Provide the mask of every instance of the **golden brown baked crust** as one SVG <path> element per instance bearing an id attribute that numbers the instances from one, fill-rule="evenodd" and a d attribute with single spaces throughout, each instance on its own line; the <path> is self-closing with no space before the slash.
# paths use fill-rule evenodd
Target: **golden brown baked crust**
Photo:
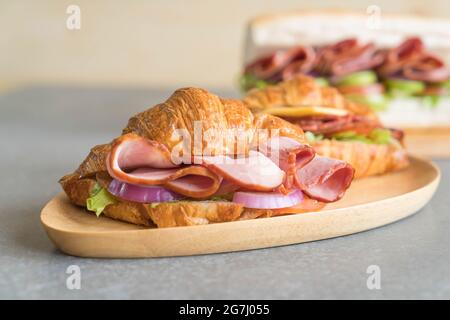
<path id="1" fill-rule="evenodd" d="M 86 201 L 96 184 L 95 178 L 82 178 L 79 174 L 75 172 L 76 173 L 69 174 L 61 178 L 59 181 L 63 189 L 71 201 L 75 204 L 81 206 L 86 206 Z"/>
<path id="2" fill-rule="evenodd" d="M 290 80 L 281 82 L 275 85 L 271 85 L 264 89 L 256 89 L 250 90 L 243 100 L 254 113 L 264 112 L 264 109 L 279 106 L 289 107 L 290 106 L 320 106 L 346 110 L 353 114 L 366 116 L 372 118 L 377 118 L 376 114 L 370 107 L 349 101 L 342 96 L 335 88 L 329 87 L 322 87 L 318 85 L 312 77 L 300 75 Z"/>
<path id="3" fill-rule="evenodd" d="M 105 209 L 102 214 L 110 218 L 147 227 L 157 227 L 161 228 L 182 226 L 205 225 L 205 224 L 227 222 L 272 217 L 281 215 L 314 211 L 320 210 L 325 205 L 316 201 L 319 205 L 311 208 L 294 212 L 284 212 L 280 209 L 276 210 L 266 209 L 253 209 L 245 208 L 240 204 L 232 202 L 222 201 L 180 201 L 155 204 L 144 204 L 119 200 L 117 203 L 108 205 Z"/>
<path id="4" fill-rule="evenodd" d="M 244 209 L 242 205 L 237 203 L 222 201 L 179 201 L 174 203 L 166 202 L 152 207 L 147 205 L 149 215 L 158 227 L 168 227 L 183 226 L 200 225 L 214 223 L 227 222 L 237 220 L 242 214 Z"/>
<path id="5" fill-rule="evenodd" d="M 178 130 L 186 130 L 192 138 L 194 135 L 194 127 L 196 120 L 203 132 L 210 129 L 218 130 L 235 129 L 241 129 L 245 130 L 253 128 L 253 115 L 240 100 L 222 99 L 215 95 L 203 89 L 193 88 L 184 88 L 175 91 L 165 102 L 158 105 L 134 116 L 129 121 L 127 127 L 123 130 L 123 134 L 132 132 L 140 136 L 163 144 L 170 150 L 181 141 L 176 138 Z M 223 154 L 223 147 L 212 150 L 212 154 Z M 192 140 L 192 152 L 196 151 Z M 203 144 L 207 144 L 204 139 Z"/>
<path id="6" fill-rule="evenodd" d="M 382 174 L 391 171 L 400 169 L 408 166 L 409 162 L 406 150 L 401 145 L 392 143 L 388 144 L 371 144 L 359 142 L 339 141 L 330 139 L 326 139 L 311 144 L 318 154 L 324 156 L 343 160 L 352 165 L 355 169 L 355 178 L 359 178 L 374 175 Z"/>
<path id="7" fill-rule="evenodd" d="M 278 135 L 280 136 L 289 137 L 302 143 L 306 142 L 303 130 L 300 127 L 280 118 L 269 114 L 260 113 L 254 116 L 254 127 L 257 129 L 265 129 L 269 130 L 277 129 L 279 130 Z"/>

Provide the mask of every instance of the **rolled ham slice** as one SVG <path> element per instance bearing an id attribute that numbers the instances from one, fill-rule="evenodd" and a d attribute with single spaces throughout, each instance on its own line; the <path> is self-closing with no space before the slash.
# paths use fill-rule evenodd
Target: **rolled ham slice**
<path id="1" fill-rule="evenodd" d="M 450 73 L 450 69 L 447 68 L 442 60 L 437 57 L 430 54 L 426 54 L 421 57 L 412 63 L 407 65 L 406 66 L 403 71 L 403 76 L 408 79 L 412 80 L 432 82 L 436 82 L 445 81 L 449 79 Z"/>
<path id="2" fill-rule="evenodd" d="M 219 188 L 222 179 L 203 166 L 194 165 L 170 169 L 141 168 L 128 172 L 124 180 L 129 183 L 141 185 L 161 185 L 171 190 L 186 196 L 196 198 L 203 198 L 213 195 Z"/>
<path id="3" fill-rule="evenodd" d="M 259 59 L 248 65 L 245 69 L 245 74 L 251 74 L 260 79 L 266 80 L 269 79 L 274 78 L 276 74 L 280 72 L 289 62 L 288 58 L 283 51 L 279 51 L 263 57 Z"/>
<path id="4" fill-rule="evenodd" d="M 237 191 L 240 187 L 240 186 L 235 184 L 230 181 L 223 179 L 219 188 L 215 193 L 214 196 L 220 196 L 224 195 Z"/>
<path id="5" fill-rule="evenodd" d="M 419 58 L 422 53 L 423 53 L 424 47 L 423 43 L 420 38 L 413 37 L 406 40 L 401 44 L 395 48 L 383 51 L 385 57 L 384 61 L 381 66 L 377 70 L 378 74 L 383 77 L 400 76 L 402 72 L 404 67 Z"/>
<path id="6" fill-rule="evenodd" d="M 288 57 L 289 62 L 282 72 L 281 75 L 282 80 L 287 80 L 291 79 L 297 75 L 302 74 L 306 74 L 310 72 L 313 68 L 315 64 L 316 56 L 314 49 L 310 47 L 306 46 L 297 47 L 287 51 L 286 54 Z"/>
<path id="7" fill-rule="evenodd" d="M 450 69 L 448 69 L 442 59 L 425 51 L 423 43 L 419 38 L 414 37 L 406 40 L 400 45 L 398 47 L 385 51 L 385 58 L 383 63 L 377 70 L 382 77 L 399 77 L 411 80 L 434 82 L 447 81 L 450 76 Z"/>
<path id="8" fill-rule="evenodd" d="M 302 74 L 307 73 L 312 70 L 315 64 L 316 57 L 314 49 L 312 47 L 304 46 L 298 46 L 300 47 L 295 47 L 288 50 L 280 50 L 256 60 L 245 68 L 245 73 L 253 75 L 260 79 L 277 81 L 282 80 L 286 80 L 291 78 L 298 74 Z"/>
<path id="9" fill-rule="evenodd" d="M 377 52 L 374 43 L 369 43 L 365 45 L 360 45 L 357 40 L 358 39 L 350 38 L 319 49 L 315 70 L 321 74 L 336 76 L 340 76 L 363 70 L 367 70 L 380 65 L 383 61 L 384 57 L 381 53 Z"/>
<path id="10" fill-rule="evenodd" d="M 216 193 L 221 185 L 223 179 L 240 188 L 258 191 L 271 191 L 277 189 L 284 183 L 289 187 L 288 183 L 305 191 L 311 198 L 327 202 L 336 201 L 342 196 L 353 178 L 353 168 L 345 162 L 318 156 L 314 157 L 314 152 L 311 147 L 288 137 L 279 137 L 275 147 L 272 143 L 268 153 L 272 157 L 275 151 L 279 153 L 279 161 L 278 165 L 266 155 L 252 149 L 246 157 L 237 157 L 224 155 L 212 156 L 195 156 L 193 161 L 201 165 L 189 165 L 175 166 L 170 160 L 170 154 L 165 146 L 138 136 L 134 134 L 126 134 L 115 141 L 107 158 L 107 170 L 111 177 L 124 182 L 140 185 L 161 185 L 169 189 L 186 196 L 196 198 L 206 198 Z"/>
<path id="11" fill-rule="evenodd" d="M 120 181 L 140 185 L 161 185 L 169 189 L 189 197 L 200 198 L 207 197 L 215 193 L 218 189 L 222 179 L 218 176 L 206 168 L 198 165 L 176 166 L 170 161 L 170 153 L 165 146 L 154 141 L 151 141 L 131 133 L 122 136 L 118 139 L 114 141 L 111 151 L 107 158 L 107 169 L 110 176 Z"/>
<path id="12" fill-rule="evenodd" d="M 167 147 L 160 143 L 143 138 L 133 133 L 128 133 L 117 138 L 113 143 L 107 163 L 112 170 L 114 170 L 120 174 L 120 168 L 139 168 L 145 166 L 155 168 L 175 168 L 176 166 L 171 160 L 170 152 Z"/>
<path id="13" fill-rule="evenodd" d="M 284 171 L 279 168 L 272 160 L 260 152 L 253 150 L 249 152 L 248 157 L 243 158 L 243 157 L 234 158 L 226 155 L 212 156 L 195 157 L 195 161 L 196 163 L 200 162 L 213 172 L 227 180 L 243 188 L 258 191 L 270 191 L 282 184 L 285 176 Z"/>
<path id="14" fill-rule="evenodd" d="M 282 136 L 269 139 L 266 143 L 262 145 L 260 150 L 281 168 L 285 173 L 284 187 L 288 189 L 293 188 L 294 177 L 298 169 L 304 166 L 314 158 L 315 152 L 312 147 L 289 137 Z"/>
<path id="15" fill-rule="evenodd" d="M 347 189 L 350 185 L 354 175 L 354 168 L 346 162 L 316 155 L 314 159 L 297 171 L 296 179 L 296 183 L 299 188 L 311 198 L 325 202 L 333 202 L 339 200 L 344 194 Z"/>

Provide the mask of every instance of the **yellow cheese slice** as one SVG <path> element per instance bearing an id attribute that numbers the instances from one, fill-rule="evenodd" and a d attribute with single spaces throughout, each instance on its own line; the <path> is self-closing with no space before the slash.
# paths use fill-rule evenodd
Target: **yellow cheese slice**
<path id="1" fill-rule="evenodd" d="M 292 117 L 303 117 L 317 115 L 325 115 L 344 116 L 350 113 L 347 110 L 327 107 L 313 106 L 292 106 L 287 107 L 283 106 L 284 107 L 274 107 L 266 109 L 265 108 L 263 112 L 277 116 Z"/>

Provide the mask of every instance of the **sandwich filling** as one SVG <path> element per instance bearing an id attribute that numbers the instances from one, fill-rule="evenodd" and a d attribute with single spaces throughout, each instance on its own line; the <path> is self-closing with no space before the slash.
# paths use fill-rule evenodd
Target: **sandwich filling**
<path id="1" fill-rule="evenodd" d="M 276 144 L 269 141 L 263 150 L 251 150 L 245 155 L 192 156 L 193 163 L 183 163 L 176 165 L 171 159 L 168 150 L 163 144 L 130 133 L 122 136 L 114 141 L 106 160 L 107 171 L 111 179 L 103 189 L 97 190 L 88 200 L 88 209 L 99 213 L 105 206 L 116 198 L 135 202 L 156 203 L 185 199 L 196 200 L 228 200 L 240 203 L 250 209 L 276 209 L 291 208 L 290 211 L 303 211 L 302 202 L 311 208 L 311 200 L 316 200 L 318 208 L 322 206 L 317 202 L 332 202 L 341 198 L 353 179 L 354 169 L 344 161 L 317 156 L 312 148 L 293 139 L 286 137 L 277 138 Z M 262 196 L 266 201 L 255 201 Z"/>
<path id="2" fill-rule="evenodd" d="M 284 118 L 287 120 L 300 126 L 305 132 L 305 136 L 310 143 L 325 139 L 333 139 L 341 141 L 357 141 L 367 143 L 380 144 L 399 143 L 403 143 L 403 131 L 396 129 L 388 129 L 381 126 L 378 120 L 359 115 L 336 116 L 332 115 L 323 115 L 321 116 L 310 116 L 299 118 Z"/>
<path id="3" fill-rule="evenodd" d="M 333 85 L 350 100 L 368 105 L 376 111 L 387 111 L 393 101 L 397 98 L 413 97 L 422 101 L 423 106 L 436 106 L 442 97 L 448 97 L 450 93 L 450 70 L 441 58 L 434 54 L 427 51 L 422 40 L 412 36 L 393 48 L 377 48 L 374 43 L 360 43 L 357 39 L 351 38 L 320 46 L 300 46 L 292 48 L 276 50 L 269 54 L 258 58 L 246 65 L 241 80 L 241 87 L 245 91 L 255 88 L 262 88 L 303 75 L 314 77 L 317 83 L 323 86 Z"/>

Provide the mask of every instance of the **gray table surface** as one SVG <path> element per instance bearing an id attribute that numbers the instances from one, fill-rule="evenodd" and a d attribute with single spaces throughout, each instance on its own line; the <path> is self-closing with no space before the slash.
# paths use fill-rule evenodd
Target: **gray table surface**
<path id="1" fill-rule="evenodd" d="M 186 257 L 149 259 L 83 259 L 64 255 L 56 249 L 48 239 L 39 221 L 40 210 L 49 199 L 59 192 L 58 178 L 74 169 L 84 157 L 91 146 L 108 141 L 118 134 L 132 114 L 164 99 L 170 94 L 170 90 L 140 89 L 97 89 L 54 87 L 31 87 L 0 96 L 0 298 L 63 299 L 128 298 L 157 299 L 301 299 L 305 298 L 334 299 L 450 298 L 450 181 L 450 161 L 436 161 L 443 173 L 441 184 L 435 196 L 423 210 L 404 220 L 373 230 L 344 237 L 297 245 L 242 252 Z M 69 290 L 66 286 L 66 269 L 71 265 L 79 265 L 81 272 L 81 290 Z M 381 271 L 381 290 L 368 290 L 366 283 L 368 275 L 366 271 L 369 265 L 378 265 Z M 221 92 L 229 96 L 237 96 L 237 92 Z"/>

